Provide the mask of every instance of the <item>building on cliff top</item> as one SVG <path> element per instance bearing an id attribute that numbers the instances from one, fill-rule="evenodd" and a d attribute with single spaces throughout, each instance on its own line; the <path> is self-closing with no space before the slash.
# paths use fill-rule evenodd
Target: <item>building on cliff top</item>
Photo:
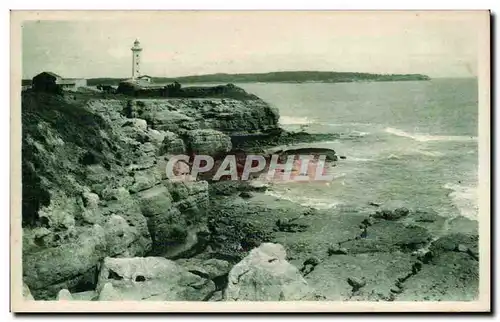
<path id="1" fill-rule="evenodd" d="M 151 83 L 152 79 L 152 77 L 148 75 L 142 75 L 138 77 L 137 76 L 137 80 L 149 83 Z"/>
<path id="2" fill-rule="evenodd" d="M 86 79 L 72 78 L 64 78 L 57 74 L 50 72 L 43 72 L 33 77 L 32 82 L 32 89 L 39 91 L 50 91 L 58 85 L 64 90 L 76 91 L 80 87 L 84 87 L 88 85 Z"/>

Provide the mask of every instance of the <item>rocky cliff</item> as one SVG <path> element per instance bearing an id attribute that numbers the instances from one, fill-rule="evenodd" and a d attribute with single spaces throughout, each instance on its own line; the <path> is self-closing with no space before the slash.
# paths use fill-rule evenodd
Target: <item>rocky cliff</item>
<path id="1" fill-rule="evenodd" d="M 477 223 L 459 217 L 449 220 L 430 210 L 374 204 L 371 213 L 353 209 L 319 210 L 308 208 L 261 193 L 268 188 L 251 182 L 223 181 L 209 184 L 205 181 L 173 182 L 166 177 L 165 166 L 171 156 L 179 153 L 216 155 L 242 149 L 253 150 L 268 144 L 331 139 L 329 135 L 290 134 L 281 132 L 278 126 L 278 112 L 260 100 L 202 99 L 131 99 L 125 96 L 101 97 L 80 93 L 62 96 L 27 92 L 22 97 L 23 136 L 22 141 L 23 294 L 26 299 L 93 300 L 193 300 L 201 301 L 282 300 L 354 300 L 377 301 L 412 300 L 471 300 L 477 298 L 479 274 Z M 282 153 L 303 153 L 295 149 L 276 149 Z"/>
<path id="2" fill-rule="evenodd" d="M 158 254 L 171 258 L 182 257 L 183 253 L 193 251 L 206 234 L 206 211 L 208 204 L 208 186 L 206 182 L 171 182 L 166 177 L 165 166 L 171 154 L 228 152 L 232 148 L 231 135 L 264 135 L 278 129 L 278 112 L 261 100 L 203 99 L 131 99 L 126 97 L 98 98 L 82 93 L 60 96 L 43 93 L 26 92 L 22 98 L 23 144 L 22 148 L 23 204 L 23 271 L 24 281 L 36 299 L 53 299 L 61 289 L 69 289 L 72 293 L 96 289 L 98 265 L 107 257 L 132 257 Z"/>

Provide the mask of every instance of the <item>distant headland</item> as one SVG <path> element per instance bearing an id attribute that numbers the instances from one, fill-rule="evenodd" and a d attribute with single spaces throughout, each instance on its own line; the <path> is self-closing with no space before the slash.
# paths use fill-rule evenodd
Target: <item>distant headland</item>
<path id="1" fill-rule="evenodd" d="M 380 74 L 349 72 L 335 72 L 313 71 L 284 71 L 282 72 L 256 73 L 230 74 L 223 73 L 200 75 L 186 76 L 174 78 L 168 77 L 151 77 L 152 83 L 170 83 L 176 81 L 182 83 L 244 83 L 257 82 L 280 83 L 314 83 L 312 82 L 327 83 L 360 82 L 387 81 L 421 81 L 430 80 L 429 76 L 421 74 Z M 87 80 L 89 86 L 100 84 L 116 85 L 124 79 L 118 78 L 92 78 Z"/>

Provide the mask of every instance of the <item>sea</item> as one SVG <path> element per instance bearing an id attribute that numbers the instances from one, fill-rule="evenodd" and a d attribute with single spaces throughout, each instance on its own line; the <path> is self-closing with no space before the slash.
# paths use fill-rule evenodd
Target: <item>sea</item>
<path id="1" fill-rule="evenodd" d="M 427 81 L 332 83 L 259 83 L 237 84 L 249 92 L 255 94 L 279 110 L 281 126 L 289 130 L 317 133 L 342 133 L 341 139 L 314 143 L 309 146 L 330 148 L 346 158 L 338 161 L 333 170 L 334 179 L 327 183 L 285 183 L 273 186 L 268 193 L 276 197 L 319 209 L 369 209 L 371 204 L 399 204 L 411 209 L 432 209 L 446 217 L 462 216 L 476 220 L 478 212 L 478 102 L 477 79 L 438 79 Z"/>

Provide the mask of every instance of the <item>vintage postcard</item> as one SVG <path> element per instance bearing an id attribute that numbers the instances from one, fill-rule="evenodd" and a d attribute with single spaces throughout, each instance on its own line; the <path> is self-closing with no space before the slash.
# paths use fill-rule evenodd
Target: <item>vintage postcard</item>
<path id="1" fill-rule="evenodd" d="M 11 267 L 12 311 L 20 312 L 490 312 L 490 12 L 484 11 L 11 11 L 11 135 Z"/>

